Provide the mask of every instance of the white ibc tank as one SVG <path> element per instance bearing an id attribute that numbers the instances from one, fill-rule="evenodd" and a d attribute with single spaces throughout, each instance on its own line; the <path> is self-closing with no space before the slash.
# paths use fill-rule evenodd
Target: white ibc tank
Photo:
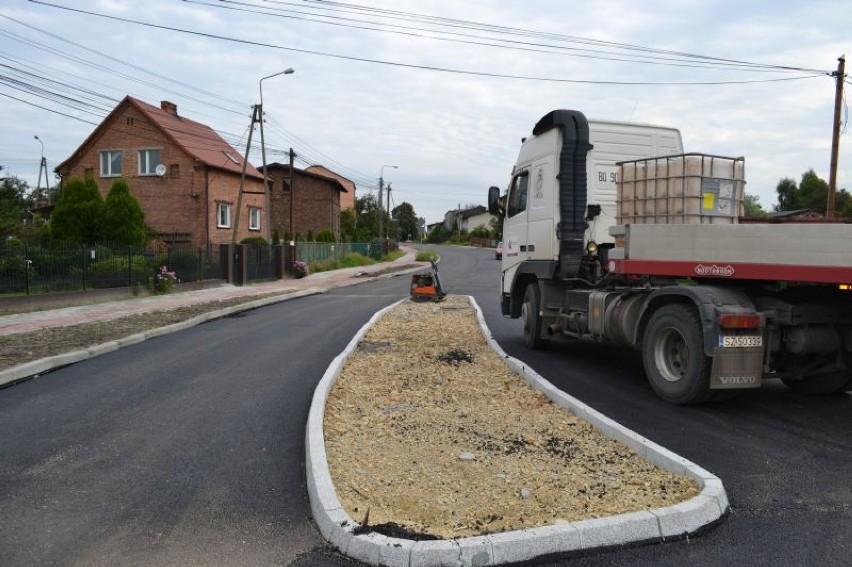
<path id="1" fill-rule="evenodd" d="M 691 153 L 618 163 L 617 198 L 617 224 L 736 224 L 744 211 L 744 159 Z"/>

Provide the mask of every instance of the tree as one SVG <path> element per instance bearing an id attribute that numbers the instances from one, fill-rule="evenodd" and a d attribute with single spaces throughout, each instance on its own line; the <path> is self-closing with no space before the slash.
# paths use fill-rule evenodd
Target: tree
<path id="1" fill-rule="evenodd" d="M 768 215 L 759 202 L 759 196 L 747 193 L 744 196 L 744 216 L 748 218 L 764 218 Z"/>
<path id="2" fill-rule="evenodd" d="M 502 241 L 503 237 L 503 220 L 500 216 L 496 216 L 491 218 L 489 222 L 491 230 L 491 235 L 493 239 L 498 241 Z"/>
<path id="3" fill-rule="evenodd" d="M 392 210 L 392 216 L 396 223 L 398 228 L 399 240 L 416 239 L 418 235 L 418 230 L 419 223 L 418 218 L 412 205 L 406 202 L 403 202 Z"/>
<path id="4" fill-rule="evenodd" d="M 828 185 L 824 180 L 820 179 L 813 169 L 811 169 L 802 174 L 801 182 L 797 186 L 794 180 L 787 178 L 781 179 L 776 189 L 778 196 L 777 211 L 792 211 L 802 209 L 813 209 L 822 211 L 826 210 L 828 195 Z"/>
<path id="5" fill-rule="evenodd" d="M 357 220 L 355 209 L 346 209 L 341 211 L 340 215 L 341 237 L 344 242 L 354 242 L 356 239 L 356 218 Z"/>
<path id="6" fill-rule="evenodd" d="M 426 241 L 429 243 L 441 243 L 445 242 L 450 239 L 453 233 L 450 230 L 446 229 L 443 223 L 438 223 L 430 230 L 427 236 Z"/>
<path id="7" fill-rule="evenodd" d="M 63 239 L 82 244 L 93 244 L 101 239 L 101 230 L 104 202 L 99 192 L 96 182 L 90 176 L 85 179 L 78 177 L 71 177 L 65 185 L 51 217 L 50 225 L 50 236 L 56 239 Z"/>
<path id="8" fill-rule="evenodd" d="M 357 225 L 355 232 L 355 241 L 363 242 L 367 242 L 378 238 L 378 225 L 379 211 L 377 199 L 372 195 L 367 195 L 356 199 L 355 206 L 356 221 Z"/>
<path id="9" fill-rule="evenodd" d="M 779 182 L 776 188 L 776 192 L 778 196 L 778 203 L 775 207 L 775 211 L 795 210 L 800 209 L 799 202 L 798 187 L 795 181 L 791 178 L 782 178 Z"/>
<path id="10" fill-rule="evenodd" d="M 144 214 L 138 201 L 130 192 L 127 181 L 120 177 L 112 185 L 104 203 L 103 212 L 103 220 L 101 234 L 101 239 L 129 245 L 142 245 L 145 241 L 145 235 Z"/>
<path id="11" fill-rule="evenodd" d="M 0 236 L 4 239 L 10 236 L 18 236 L 28 215 L 27 198 L 28 184 L 16 176 L 11 176 L 0 179 Z M 0 165 L 0 170 L 4 169 Z"/>

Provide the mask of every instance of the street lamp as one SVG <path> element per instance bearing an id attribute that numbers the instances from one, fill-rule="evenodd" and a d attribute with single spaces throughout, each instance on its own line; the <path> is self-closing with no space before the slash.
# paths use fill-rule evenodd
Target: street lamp
<path id="1" fill-rule="evenodd" d="M 283 71 L 261 78 L 259 82 L 259 87 L 261 103 L 253 106 L 253 110 L 246 148 L 245 158 L 243 162 L 237 203 L 235 220 L 232 232 L 232 243 L 236 244 L 238 233 L 239 223 L 241 212 L 242 200 L 245 177 L 249 154 L 251 147 L 252 134 L 255 123 L 259 122 L 260 126 L 263 166 L 263 178 L 266 214 L 267 236 L 267 240 L 271 240 L 270 219 L 270 201 L 267 178 L 267 173 L 263 124 L 262 97 L 262 81 L 269 78 L 284 74 L 291 74 L 294 72 L 291 67 Z"/>
<path id="2" fill-rule="evenodd" d="M 44 172 L 46 188 L 49 192 L 49 178 L 47 170 L 46 161 L 44 154 L 44 144 L 37 135 L 34 135 L 34 139 L 40 143 L 41 147 L 41 152 L 40 165 L 39 176 L 37 184 L 36 190 L 40 189 L 41 178 L 42 176 L 42 172 Z"/>
<path id="3" fill-rule="evenodd" d="M 378 229 L 380 245 L 384 254 L 385 251 L 384 245 L 383 224 L 383 213 L 382 209 L 383 193 L 383 170 L 387 167 L 398 169 L 398 165 L 382 165 L 380 170 L 379 187 L 378 212 L 379 212 Z"/>
<path id="4" fill-rule="evenodd" d="M 260 105 L 260 112 L 259 110 L 261 140 L 264 190 L 265 200 L 267 241 L 271 242 L 271 218 L 270 191 L 268 186 L 267 167 L 263 122 L 263 107 L 262 84 L 263 80 L 282 75 L 289 75 L 294 73 L 294 68 L 288 68 L 284 70 L 262 78 L 259 81 Z M 293 193 L 292 180 L 292 162 L 290 168 L 290 218 L 292 223 Z M 291 234 L 294 233 L 292 225 L 290 228 Z"/>

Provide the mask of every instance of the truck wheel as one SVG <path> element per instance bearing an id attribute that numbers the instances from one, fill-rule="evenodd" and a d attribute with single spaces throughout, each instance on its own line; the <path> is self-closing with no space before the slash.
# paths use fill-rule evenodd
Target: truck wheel
<path id="1" fill-rule="evenodd" d="M 802 380 L 794 380 L 782 379 L 783 383 L 792 390 L 800 393 L 816 395 L 836 393 L 840 393 L 852 390 L 852 379 L 848 370 L 844 371 L 834 372 L 807 377 Z"/>
<path id="2" fill-rule="evenodd" d="M 704 344 L 701 323 L 697 314 L 693 309 L 683 305 L 669 305 L 661 308 L 653 314 L 645 330 L 642 349 L 644 367 L 650 384 L 657 395 L 670 403 L 681 404 L 701 403 L 710 400 L 714 394 L 709 387 L 709 380 L 711 368 L 711 359 L 704 354 Z"/>
<path id="3" fill-rule="evenodd" d="M 541 349 L 546 348 L 548 341 L 541 336 L 540 295 L 537 283 L 531 283 L 526 286 L 523 303 L 521 307 L 521 319 L 523 326 L 523 331 L 525 344 L 530 348 L 535 349 Z"/>

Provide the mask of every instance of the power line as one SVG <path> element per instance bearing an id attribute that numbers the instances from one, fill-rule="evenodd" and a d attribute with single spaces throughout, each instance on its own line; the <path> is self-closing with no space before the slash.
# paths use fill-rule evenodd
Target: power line
<path id="1" fill-rule="evenodd" d="M 376 31 L 432 40 L 551 54 L 625 62 L 699 68 L 765 72 L 790 71 L 824 73 L 826 71 L 784 66 L 764 64 L 685 53 L 554 34 L 547 34 L 514 28 L 393 11 L 382 11 L 400 20 L 423 22 L 447 27 L 499 33 L 498 37 L 487 37 L 465 33 L 437 31 L 447 37 L 428 35 L 436 31 L 412 26 L 389 25 L 379 21 L 366 20 L 325 15 L 298 9 L 260 7 L 254 4 L 232 0 L 220 0 L 216 3 L 203 2 L 199 0 L 183 0 L 187 2 L 214 8 L 291 19 L 368 31 Z M 504 38 L 507 34 L 513 36 L 543 38 L 553 41 L 599 46 L 626 51 L 638 52 L 643 55 L 617 56 L 617 52 L 516 40 Z M 291 6 L 302 6 L 291 2 L 265 0 L 264 4 Z M 322 6 L 316 9 L 330 11 L 335 9 Z M 345 13 L 356 11 L 340 9 Z"/>
<path id="2" fill-rule="evenodd" d="M 160 25 L 127 18 L 58 5 L 38 0 L 29 0 L 33 3 L 64 10 L 147 27 L 247 45 L 331 58 L 403 68 L 424 70 L 452 74 L 532 81 L 579 84 L 635 86 L 674 85 L 685 86 L 701 86 L 760 83 L 799 80 L 808 79 L 824 75 L 823 72 L 803 76 L 771 79 L 714 81 L 608 81 L 541 77 L 483 72 L 398 62 L 346 55 L 272 44 L 229 37 L 211 33 Z"/>

